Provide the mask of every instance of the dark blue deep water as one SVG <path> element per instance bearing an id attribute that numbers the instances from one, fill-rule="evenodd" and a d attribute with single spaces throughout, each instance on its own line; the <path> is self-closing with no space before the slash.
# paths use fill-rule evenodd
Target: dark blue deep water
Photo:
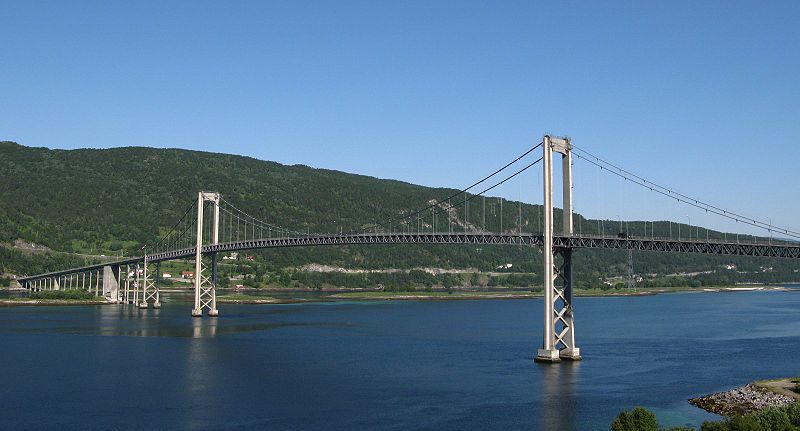
<path id="1" fill-rule="evenodd" d="M 800 291 L 790 292 L 694 293 L 641 297 L 577 298 L 576 311 L 578 339 L 584 358 L 583 362 L 554 365 L 536 365 L 531 358 L 541 342 L 542 300 L 349 302 L 290 305 L 221 305 L 221 318 L 192 319 L 187 303 L 166 303 L 163 309 L 142 311 L 127 306 L 69 307 L 0 307 L 0 418 L 3 429 L 197 429 L 454 430 L 477 429 L 572 430 L 606 429 L 619 410 L 639 405 L 655 410 L 663 425 L 697 424 L 713 416 L 689 405 L 685 399 L 760 379 L 800 374 Z"/>

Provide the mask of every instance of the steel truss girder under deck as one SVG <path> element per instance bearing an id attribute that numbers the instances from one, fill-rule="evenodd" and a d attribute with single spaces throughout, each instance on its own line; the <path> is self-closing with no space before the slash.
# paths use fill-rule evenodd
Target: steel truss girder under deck
<path id="1" fill-rule="evenodd" d="M 259 249 L 306 246 L 376 244 L 479 244 L 543 246 L 543 236 L 538 234 L 446 233 L 393 233 L 329 235 L 316 235 L 297 237 L 270 238 L 203 245 L 201 251 L 205 256 L 213 253 Z M 800 259 L 800 245 L 786 244 L 744 243 L 717 241 L 682 241 L 664 238 L 629 238 L 625 239 L 584 234 L 554 235 L 553 246 L 564 248 L 587 248 L 689 253 L 740 256 L 765 257 Z M 144 257 L 135 257 L 117 261 L 19 278 L 20 283 L 101 269 L 105 266 L 133 265 L 143 262 Z M 154 263 L 178 259 L 190 258 L 196 254 L 195 247 L 175 250 L 148 255 L 148 260 Z"/>

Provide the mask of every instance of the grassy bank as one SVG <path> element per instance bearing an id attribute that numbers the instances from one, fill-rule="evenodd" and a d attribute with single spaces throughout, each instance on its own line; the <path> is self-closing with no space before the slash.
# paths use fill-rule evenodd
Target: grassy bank
<path id="1" fill-rule="evenodd" d="M 17 297 L 0 300 L 0 305 L 14 306 L 15 305 L 96 305 L 109 303 L 105 298 L 95 296 L 87 291 L 69 290 L 61 291 L 47 291 L 33 292 L 27 297 Z"/>
<path id="2" fill-rule="evenodd" d="M 31 292 L 27 299 L 50 300 L 92 300 L 103 299 L 98 297 L 87 291 L 79 290 L 53 290 L 51 291 L 45 291 Z M 25 299 L 24 297 L 19 299 Z"/>
<path id="3" fill-rule="evenodd" d="M 381 291 L 370 291 L 368 292 L 346 292 L 329 295 L 328 297 L 334 299 L 361 299 L 365 300 L 376 299 L 428 299 L 486 299 L 509 298 L 529 298 L 543 295 L 541 293 L 523 292 L 515 292 L 511 291 L 505 292 L 477 291 L 423 291 L 403 292 Z"/>
<path id="4" fill-rule="evenodd" d="M 228 295 L 217 295 L 217 303 L 271 303 L 275 302 L 275 298 L 267 296 L 257 295 L 235 294 Z"/>
<path id="5" fill-rule="evenodd" d="M 800 375 L 799 377 L 759 381 L 753 383 L 755 385 L 768 391 L 795 398 L 800 403 Z"/>
<path id="6" fill-rule="evenodd" d="M 395 299 L 498 299 L 506 298 L 515 299 L 542 297 L 544 293 L 539 289 L 532 291 L 471 291 L 454 289 L 449 291 L 438 290 L 432 291 L 423 290 L 415 291 L 379 291 L 345 292 L 328 295 L 334 299 L 361 299 L 365 300 L 378 299 L 390 300 Z M 576 289 L 573 295 L 581 297 L 639 296 L 654 295 L 662 293 L 720 291 L 718 292 L 736 291 L 731 289 L 740 289 L 745 286 L 726 286 L 710 289 L 701 289 L 685 287 L 601 289 Z"/>
<path id="7" fill-rule="evenodd" d="M 292 303 L 309 302 L 309 300 L 293 298 L 278 298 L 262 295 L 232 294 L 225 295 L 217 295 L 217 303 L 228 304 L 283 304 Z"/>

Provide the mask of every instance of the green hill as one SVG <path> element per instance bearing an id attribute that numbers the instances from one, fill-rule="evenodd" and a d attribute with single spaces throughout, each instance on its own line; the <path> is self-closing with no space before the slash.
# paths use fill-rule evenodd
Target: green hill
<path id="1" fill-rule="evenodd" d="M 327 232 L 356 230 L 424 206 L 432 199 L 440 199 L 456 192 L 452 189 L 424 187 L 393 180 L 388 180 L 299 165 L 288 166 L 241 156 L 183 150 L 136 147 L 105 149 L 55 150 L 27 147 L 4 141 L 0 143 L 0 242 L 7 244 L 0 254 L 0 272 L 23 274 L 61 267 L 70 262 L 85 262 L 89 258 L 67 255 L 33 254 L 10 247 L 17 240 L 41 245 L 55 251 L 99 255 L 136 255 L 141 244 L 151 241 L 178 219 L 199 190 L 215 190 L 243 210 L 267 221 L 300 231 Z M 480 246 L 406 246 L 385 246 L 311 247 L 256 252 L 266 273 L 317 263 L 354 268 L 408 268 L 428 267 L 493 269 L 504 263 L 513 263 L 515 272 L 539 272 L 540 254 L 529 247 Z M 637 253 L 635 260 L 636 273 L 664 273 L 713 269 L 731 258 L 650 253 Z M 627 272 L 627 253 L 583 250 L 578 255 L 578 278 L 586 283 Z M 503 231 L 540 232 L 541 206 L 522 204 L 520 229 L 520 203 L 506 200 L 503 205 Z M 500 230 L 500 207 L 498 198 L 486 197 L 486 230 Z M 576 224 L 586 233 L 596 233 L 600 222 L 576 216 Z M 669 222 L 647 224 L 647 236 L 654 227 L 656 236 L 667 236 Z M 769 262 L 788 278 L 794 269 L 786 262 Z M 742 266 L 757 270 L 764 260 L 735 259 Z M 644 235 L 645 223 L 630 223 L 631 235 Z M 606 220 L 603 228 L 607 234 L 614 234 L 619 222 Z M 470 222 L 482 225 L 475 212 L 482 200 L 473 201 Z M 710 237 L 721 237 L 722 233 L 710 232 Z M 457 216 L 463 221 L 464 213 L 462 208 Z M 557 209 L 556 224 L 561 220 Z"/>

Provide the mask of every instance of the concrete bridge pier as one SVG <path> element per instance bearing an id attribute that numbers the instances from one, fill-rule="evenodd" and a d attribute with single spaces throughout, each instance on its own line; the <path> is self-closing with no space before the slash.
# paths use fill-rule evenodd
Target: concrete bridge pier
<path id="1" fill-rule="evenodd" d="M 574 319 L 572 305 L 573 276 L 572 271 L 572 249 L 563 247 L 556 249 L 553 244 L 554 238 L 553 209 L 553 166 L 552 153 L 556 152 L 562 154 L 563 222 L 563 235 L 568 236 L 573 235 L 572 190 L 572 146 L 569 138 L 558 138 L 545 135 L 542 142 L 543 152 L 543 174 L 544 210 L 543 249 L 544 329 L 542 348 L 538 349 L 535 361 L 549 363 L 558 362 L 562 360 L 581 360 L 580 351 L 575 342 Z"/>
<path id="2" fill-rule="evenodd" d="M 103 271 L 103 296 L 116 303 L 120 303 L 119 274 L 120 266 L 112 266 L 104 266 Z"/>

